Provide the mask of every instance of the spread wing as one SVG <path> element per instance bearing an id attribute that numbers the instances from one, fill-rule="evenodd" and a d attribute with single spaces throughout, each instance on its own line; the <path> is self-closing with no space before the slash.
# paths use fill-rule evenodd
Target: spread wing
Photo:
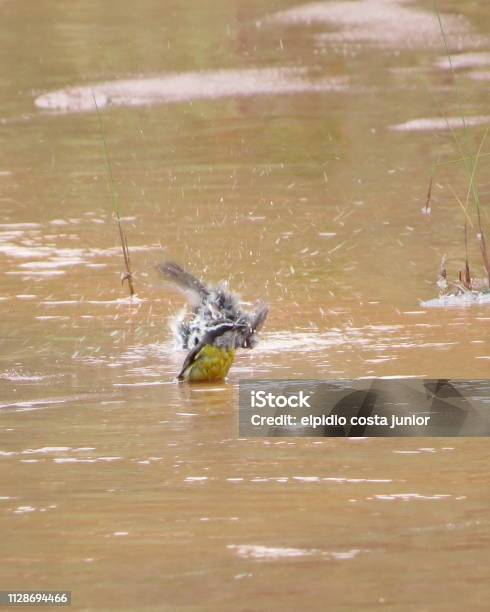
<path id="1" fill-rule="evenodd" d="M 253 332 L 258 332 L 262 327 L 267 317 L 269 310 L 268 304 L 262 304 L 257 310 L 254 314 L 252 319 L 251 326 Z"/>
<path id="2" fill-rule="evenodd" d="M 206 298 L 209 296 L 209 290 L 204 283 L 185 270 L 180 266 L 173 262 L 164 262 L 158 265 L 158 269 L 163 276 L 177 285 L 185 294 L 192 306 L 196 307 Z"/>

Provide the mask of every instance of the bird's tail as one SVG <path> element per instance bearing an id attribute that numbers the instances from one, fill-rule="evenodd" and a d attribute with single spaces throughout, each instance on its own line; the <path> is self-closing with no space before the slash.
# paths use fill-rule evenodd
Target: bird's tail
<path id="1" fill-rule="evenodd" d="M 158 269 L 165 278 L 174 282 L 186 295 L 192 305 L 196 306 L 209 296 L 209 290 L 205 284 L 177 264 L 172 262 L 164 262 L 158 265 Z"/>

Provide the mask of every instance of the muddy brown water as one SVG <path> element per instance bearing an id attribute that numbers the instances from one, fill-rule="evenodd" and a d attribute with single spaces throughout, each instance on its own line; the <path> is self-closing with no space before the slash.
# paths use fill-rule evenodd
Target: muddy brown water
<path id="1" fill-rule="evenodd" d="M 473 118 L 467 131 L 458 130 L 468 151 L 476 151 L 487 121 L 490 13 L 486 4 L 463 1 L 443 3 L 449 43 L 455 54 L 459 97 L 447 67 L 430 2 L 373 1 L 297 4 L 288 1 L 138 2 L 43 0 L 33 3 L 5 0 L 0 3 L 1 88 L 0 227 L 1 328 L 0 379 L 0 589 L 71 589 L 74 609 L 223 610 L 328 610 L 487 610 L 489 529 L 488 446 L 486 439 L 237 439 L 237 386 L 239 378 L 322 378 L 401 375 L 488 378 L 490 361 L 488 342 L 489 306 L 427 310 L 419 302 L 438 295 L 434 283 L 441 256 L 447 253 L 450 276 L 464 264 L 462 214 L 451 190 L 466 196 L 467 177 L 459 165 L 441 167 L 435 178 L 431 217 L 421 215 L 432 164 L 459 157 L 440 115 Z M 227 279 L 246 301 L 268 300 L 271 313 L 257 350 L 239 354 L 226 384 L 186 386 L 173 382 L 183 356 L 173 348 L 166 321 L 184 304 L 181 297 L 157 279 L 153 264 L 169 256 L 214 281 Z M 120 284 L 121 258 L 110 207 L 102 145 L 93 108 L 86 104 L 86 92 L 94 91 L 100 105 L 141 302 L 128 306 Z M 488 194 L 484 157 L 479 178 L 484 199 Z M 479 275 L 478 247 L 472 237 L 471 258 Z M 146 98 L 145 79 L 152 79 L 152 95 Z"/>

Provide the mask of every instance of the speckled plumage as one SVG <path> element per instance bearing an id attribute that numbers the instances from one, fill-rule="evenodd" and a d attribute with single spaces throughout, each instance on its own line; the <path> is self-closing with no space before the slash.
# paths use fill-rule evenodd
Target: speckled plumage
<path id="1" fill-rule="evenodd" d="M 268 313 L 268 306 L 263 304 L 254 312 L 248 312 L 242 309 L 238 296 L 230 291 L 225 285 L 214 286 L 208 286 L 174 263 L 166 262 L 158 267 L 163 275 L 174 282 L 186 295 L 193 309 L 190 315 L 186 312 L 176 318 L 172 325 L 175 336 L 182 348 L 189 350 L 200 343 L 208 329 L 222 323 L 236 323 L 242 327 L 235 335 L 235 348 L 253 348 L 257 342 L 257 333 L 263 325 Z"/>
<path id="2" fill-rule="evenodd" d="M 268 308 L 264 303 L 254 312 L 248 312 L 242 309 L 238 296 L 233 293 L 224 285 L 214 287 L 207 285 L 174 263 L 166 262 L 159 266 L 160 272 L 168 279 L 173 281 L 187 296 L 192 308 L 192 313 L 185 312 L 175 318 L 172 327 L 176 338 L 181 347 L 189 351 L 178 378 L 192 380 L 215 380 L 224 378 L 233 363 L 235 348 L 253 348 L 257 342 L 257 333 L 263 325 L 268 313 Z"/>

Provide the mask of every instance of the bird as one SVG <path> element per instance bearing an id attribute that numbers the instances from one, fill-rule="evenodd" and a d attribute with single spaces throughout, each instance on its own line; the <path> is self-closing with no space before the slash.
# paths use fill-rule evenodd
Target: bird
<path id="1" fill-rule="evenodd" d="M 225 378 L 234 360 L 236 335 L 239 331 L 244 332 L 246 327 L 244 324 L 226 323 L 221 323 L 206 330 L 200 342 L 189 351 L 185 359 L 180 372 L 176 379 L 180 381 L 187 380 L 191 382 L 197 382 L 221 380 Z"/>
<path id="2" fill-rule="evenodd" d="M 157 266 L 162 276 L 176 284 L 178 288 L 184 292 L 192 308 L 190 315 L 185 311 L 175 318 L 172 327 L 179 346 L 188 351 L 177 380 L 181 381 L 186 380 L 191 382 L 223 380 L 234 362 L 236 348 L 252 348 L 258 343 L 257 335 L 265 323 L 269 310 L 267 305 L 263 303 L 253 312 L 244 311 L 237 295 L 233 293 L 223 284 L 215 286 L 207 284 L 174 262 L 166 261 Z"/>

